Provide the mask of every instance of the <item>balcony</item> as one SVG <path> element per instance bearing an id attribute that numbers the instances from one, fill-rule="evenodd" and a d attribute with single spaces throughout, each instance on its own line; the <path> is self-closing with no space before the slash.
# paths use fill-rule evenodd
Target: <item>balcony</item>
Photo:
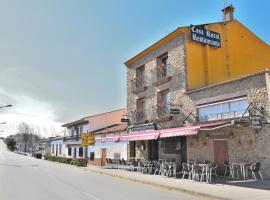
<path id="1" fill-rule="evenodd" d="M 222 120 L 236 119 L 242 117 L 242 115 L 243 115 L 245 111 L 244 110 L 242 111 L 235 111 L 223 113 L 212 114 L 210 115 L 198 116 L 198 121 L 201 122 L 215 121 Z M 248 117 L 249 115 L 249 114 L 247 111 L 244 116 L 244 117 Z"/>
<path id="2" fill-rule="evenodd" d="M 155 70 L 155 77 L 153 85 L 156 86 L 163 84 L 171 80 L 172 76 L 171 68 L 172 68 L 170 64 L 167 65 L 163 67 L 157 67 Z"/>
<path id="3" fill-rule="evenodd" d="M 134 112 L 133 110 L 132 118 L 133 124 L 141 124 L 145 123 L 146 119 L 147 121 L 146 116 L 146 112 L 143 110 L 135 110 Z"/>
<path id="4" fill-rule="evenodd" d="M 147 88 L 145 84 L 145 78 L 143 77 L 136 77 L 136 78 L 132 80 L 132 92 L 135 93 L 139 93 L 145 91 Z"/>
<path id="5" fill-rule="evenodd" d="M 172 117 L 170 113 L 170 110 L 168 105 L 164 105 L 160 104 L 162 105 L 157 106 L 157 115 L 158 117 L 157 122 L 168 121 L 172 119 Z"/>

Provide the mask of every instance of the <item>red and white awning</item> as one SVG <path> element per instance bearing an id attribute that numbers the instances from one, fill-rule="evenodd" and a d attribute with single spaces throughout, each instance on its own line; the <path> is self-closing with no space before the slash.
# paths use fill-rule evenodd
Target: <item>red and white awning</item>
<path id="1" fill-rule="evenodd" d="M 181 136 L 196 135 L 198 132 L 200 128 L 199 126 L 193 126 L 189 127 L 178 128 L 170 129 L 166 129 L 160 130 L 160 134 L 159 137 L 162 138 L 172 137 Z"/>
<path id="2" fill-rule="evenodd" d="M 136 132 L 131 132 L 127 134 L 115 135 L 110 136 L 102 138 L 96 138 L 97 143 L 98 142 L 125 142 L 130 141 L 151 140 L 155 140 L 159 138 L 163 138 L 181 136 L 189 136 L 198 134 L 198 132 L 202 129 L 204 129 L 210 127 L 222 127 L 228 124 L 228 122 L 212 122 L 214 123 L 199 124 L 201 125 L 192 126 L 188 126 L 184 127 L 167 129 L 155 130 L 151 130 Z"/>
<path id="3" fill-rule="evenodd" d="M 120 141 L 132 141 L 149 140 L 154 140 L 158 139 L 159 135 L 159 130 L 147 130 L 149 131 L 136 132 L 132 132 L 128 134 L 124 135 L 124 134 L 120 136 Z"/>
<path id="4" fill-rule="evenodd" d="M 98 138 L 95 139 L 97 143 L 98 142 L 104 142 L 102 143 L 107 142 L 118 142 L 120 137 L 119 135 L 113 135 L 115 136 L 111 136 Z"/>

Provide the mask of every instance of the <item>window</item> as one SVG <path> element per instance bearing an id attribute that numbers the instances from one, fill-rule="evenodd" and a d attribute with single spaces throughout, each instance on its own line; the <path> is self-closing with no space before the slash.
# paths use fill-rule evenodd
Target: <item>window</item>
<path id="1" fill-rule="evenodd" d="M 83 147 L 79 147 L 79 157 L 83 157 Z"/>
<path id="2" fill-rule="evenodd" d="M 54 144 L 52 144 L 51 151 L 53 155 L 54 152 Z"/>
<path id="3" fill-rule="evenodd" d="M 144 86 L 145 69 L 145 68 L 144 64 L 143 66 L 140 67 L 136 69 L 136 78 L 135 83 L 136 85 L 135 84 L 136 88 L 135 86 L 136 89 Z"/>
<path id="4" fill-rule="evenodd" d="M 83 126 L 80 126 L 79 129 L 79 136 L 81 136 L 83 132 Z"/>
<path id="5" fill-rule="evenodd" d="M 170 103 L 170 95 L 169 90 L 165 90 L 163 91 L 158 93 L 157 98 L 157 105 L 158 113 L 159 117 L 165 115 L 169 113 Z"/>
<path id="6" fill-rule="evenodd" d="M 159 80 L 168 76 L 168 70 L 169 70 L 168 68 L 169 64 L 168 57 L 168 53 L 166 53 L 161 56 L 157 58 L 157 69 L 156 74 L 157 76 L 157 80 Z"/>
<path id="7" fill-rule="evenodd" d="M 63 154 L 62 153 L 62 144 L 59 144 L 59 155 Z"/>
<path id="8" fill-rule="evenodd" d="M 171 137 L 167 138 L 163 140 L 162 141 L 164 153 L 169 154 L 176 154 L 180 153 L 180 147 L 181 149 L 180 142 L 180 137 Z"/>
<path id="9" fill-rule="evenodd" d="M 77 156 L 77 148 L 75 146 L 73 149 L 73 157 L 76 158 Z"/>
<path id="10" fill-rule="evenodd" d="M 95 152 L 90 152 L 90 160 L 93 161 L 95 157 Z"/>
<path id="11" fill-rule="evenodd" d="M 142 99 L 137 99 L 136 104 L 136 108 L 135 117 L 136 121 L 137 121 L 141 120 L 145 118 L 145 98 L 140 98 Z"/>
<path id="12" fill-rule="evenodd" d="M 71 128 L 67 128 L 67 135 L 69 136 L 73 136 L 73 129 Z"/>
<path id="13" fill-rule="evenodd" d="M 70 148 L 68 148 L 68 156 L 71 156 L 72 152 L 72 149 Z"/>
<path id="14" fill-rule="evenodd" d="M 198 113 L 199 121 L 210 121 L 224 119 L 229 119 L 234 118 L 241 117 L 247 108 L 248 107 L 248 103 L 247 98 L 237 98 L 239 99 L 234 99 L 210 104 L 199 106 L 197 108 Z M 248 115 L 248 112 L 245 114 Z"/>

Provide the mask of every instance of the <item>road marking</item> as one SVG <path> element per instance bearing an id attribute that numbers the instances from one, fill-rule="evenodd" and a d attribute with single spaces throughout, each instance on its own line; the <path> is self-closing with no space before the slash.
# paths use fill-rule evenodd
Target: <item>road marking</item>
<path id="1" fill-rule="evenodd" d="M 95 200 L 102 200 L 93 195 L 86 192 L 83 192 L 83 194 Z"/>

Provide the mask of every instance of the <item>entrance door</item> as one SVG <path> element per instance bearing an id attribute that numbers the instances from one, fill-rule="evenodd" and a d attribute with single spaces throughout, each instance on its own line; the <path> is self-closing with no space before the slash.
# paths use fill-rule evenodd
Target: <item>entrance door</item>
<path id="1" fill-rule="evenodd" d="M 187 147 L 186 140 L 186 136 L 180 136 L 180 148 L 181 154 L 180 152 L 181 156 L 181 160 L 182 164 L 184 161 L 186 164 L 187 160 Z"/>
<path id="2" fill-rule="evenodd" d="M 227 161 L 229 160 L 228 151 L 228 145 L 227 140 L 213 140 L 214 150 L 214 160 L 218 167 L 217 168 L 217 174 L 222 175 L 224 175 L 225 168 L 223 163 L 225 162 L 223 161 Z"/>
<path id="3" fill-rule="evenodd" d="M 136 149 L 134 148 L 136 148 L 135 144 L 136 146 L 135 141 L 131 141 L 129 142 L 130 154 L 130 158 L 135 158 L 136 156 Z"/>
<path id="4" fill-rule="evenodd" d="M 106 162 L 106 148 L 102 148 L 101 151 L 101 166 L 105 166 Z"/>
<path id="5" fill-rule="evenodd" d="M 149 160 L 158 160 L 159 158 L 159 140 L 149 140 L 148 147 L 149 145 Z"/>

